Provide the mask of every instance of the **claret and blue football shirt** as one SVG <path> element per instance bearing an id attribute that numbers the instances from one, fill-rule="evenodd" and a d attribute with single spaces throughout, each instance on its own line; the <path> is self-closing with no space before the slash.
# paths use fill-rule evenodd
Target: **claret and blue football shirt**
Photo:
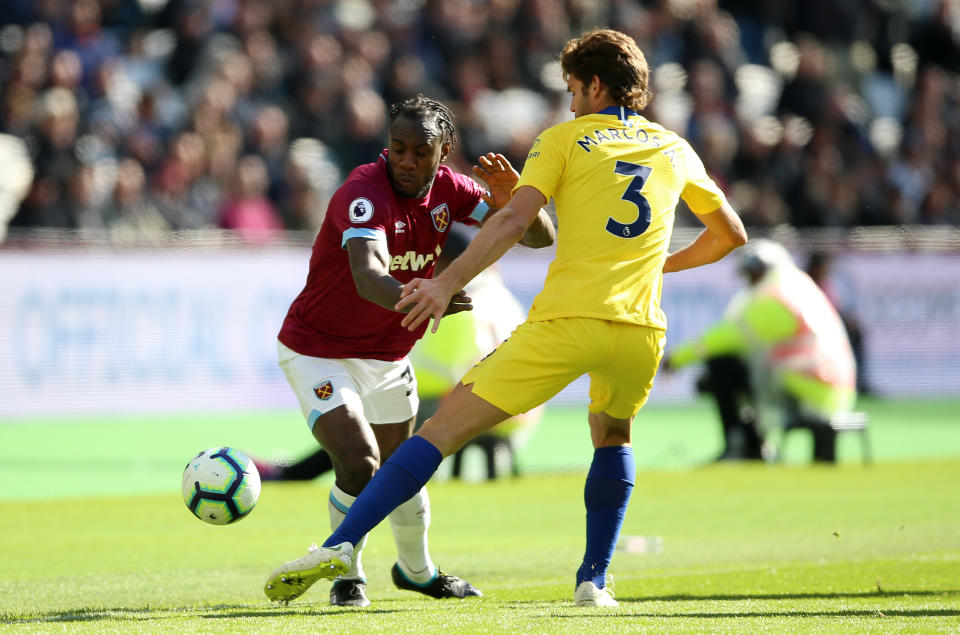
<path id="1" fill-rule="evenodd" d="M 394 192 L 387 171 L 387 150 L 384 150 L 377 162 L 356 167 L 333 196 L 313 247 L 306 284 L 290 307 L 278 337 L 283 344 L 300 354 L 323 358 L 360 358 L 393 361 L 405 357 L 426 329 L 426 323 L 412 333 L 400 325 L 404 314 L 384 308 L 359 296 L 352 276 L 346 244 L 352 238 L 385 239 L 390 256 L 389 273 L 402 284 L 416 278 L 432 278 L 437 257 L 445 244 L 452 221 L 476 224 L 486 210 L 482 187 L 470 178 L 441 165 L 429 193 L 422 199 L 403 198 Z"/>

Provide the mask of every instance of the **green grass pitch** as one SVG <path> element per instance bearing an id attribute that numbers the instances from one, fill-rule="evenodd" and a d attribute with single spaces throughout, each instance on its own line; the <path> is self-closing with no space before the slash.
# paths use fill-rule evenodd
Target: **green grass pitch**
<path id="1" fill-rule="evenodd" d="M 179 497 L 179 473 L 189 456 L 161 458 L 173 446 L 193 447 L 204 432 L 173 442 L 181 427 L 139 432 L 147 460 L 139 475 L 120 459 L 132 452 L 116 422 L 114 460 L 106 469 L 132 476 L 123 491 L 85 491 L 100 482 L 92 459 L 70 463 L 66 445 L 61 454 L 76 476 L 56 496 L 50 481 L 35 496 L 11 495 L 14 471 L 28 481 L 30 468 L 21 458 L 37 429 L 50 435 L 52 424 L 0 426 L 3 493 L 0 502 L 0 632 L 161 632 L 504 633 L 743 632 L 875 633 L 960 632 L 960 462 L 950 408 L 941 426 L 925 415 L 921 403 L 900 410 L 915 415 L 921 437 L 953 457 L 895 455 L 904 446 L 893 424 L 871 411 L 876 464 L 863 466 L 848 438 L 840 466 L 811 466 L 798 459 L 782 465 L 725 464 L 696 467 L 697 459 L 713 452 L 715 441 L 678 410 L 651 413 L 680 427 L 672 432 L 637 429 L 639 473 L 623 534 L 662 537 L 661 553 L 616 553 L 611 569 L 620 606 L 612 611 L 572 607 L 573 576 L 583 549 L 582 483 L 589 451 L 583 422 L 545 421 L 541 432 L 557 435 L 556 450 L 576 447 L 571 466 L 483 484 L 445 481 L 432 484 L 431 552 L 440 568 L 471 580 L 486 596 L 464 601 L 436 601 L 393 588 L 388 573 L 396 555 L 388 526 L 373 531 L 364 558 L 373 605 L 367 609 L 334 609 L 327 604 L 328 582 L 322 581 L 290 606 L 271 605 L 261 591 L 266 575 L 280 562 L 303 554 L 310 543 L 325 538 L 327 482 L 265 484 L 258 507 L 243 521 L 227 527 L 208 526 L 191 516 Z M 252 448 L 270 449 L 256 432 L 234 432 Z M 707 438 L 689 439 L 681 458 L 668 449 L 699 429 Z M 547 468 L 532 443 L 525 461 Z M 54 443 L 50 459 L 32 470 L 49 471 L 58 452 Z M 877 410 L 899 412 L 895 403 Z"/>

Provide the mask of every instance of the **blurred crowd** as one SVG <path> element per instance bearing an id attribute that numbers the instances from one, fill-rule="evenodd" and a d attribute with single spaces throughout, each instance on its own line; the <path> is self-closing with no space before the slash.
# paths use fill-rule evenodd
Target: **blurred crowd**
<path id="1" fill-rule="evenodd" d="M 265 241 L 281 229 L 316 230 L 330 195 L 353 166 L 375 160 L 386 139 L 388 104 L 419 93 L 445 100 L 457 114 L 460 137 L 453 163 L 465 169 L 480 152 L 503 151 L 518 167 L 539 130 L 572 116 L 556 57 L 565 40 L 593 26 L 609 26 L 632 34 L 649 58 L 654 98 L 645 115 L 687 136 L 749 226 L 841 227 L 902 224 L 960 224 L 960 1 L 954 0 L 588 0 L 3 0 L 0 18 L 0 225 L 105 230 L 119 240 L 148 240 L 167 231 L 216 227 L 240 230 L 250 241 Z"/>

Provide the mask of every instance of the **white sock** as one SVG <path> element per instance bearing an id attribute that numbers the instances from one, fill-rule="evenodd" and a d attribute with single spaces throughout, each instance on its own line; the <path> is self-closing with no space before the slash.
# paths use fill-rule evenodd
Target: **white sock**
<path id="1" fill-rule="evenodd" d="M 422 487 L 418 493 L 396 508 L 389 516 L 398 552 L 398 564 L 403 574 L 410 580 L 417 583 L 429 583 L 436 574 L 436 569 L 431 560 L 428 550 L 427 532 L 430 522 L 430 504 L 426 489 Z"/>
<path id="2" fill-rule="evenodd" d="M 331 531 L 335 531 L 342 522 L 347 512 L 357 497 L 345 493 L 335 483 L 331 489 L 328 501 L 328 508 Z M 367 541 L 366 534 L 354 547 L 353 562 L 349 571 L 337 577 L 343 579 L 366 579 L 361 562 L 361 552 Z"/>

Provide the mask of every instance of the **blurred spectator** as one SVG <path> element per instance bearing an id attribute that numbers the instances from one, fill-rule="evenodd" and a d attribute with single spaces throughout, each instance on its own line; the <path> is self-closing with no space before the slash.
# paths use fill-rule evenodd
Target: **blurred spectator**
<path id="1" fill-rule="evenodd" d="M 67 180 L 66 196 L 61 202 L 65 214 L 74 216 L 77 229 L 88 230 L 102 230 L 105 226 L 102 210 L 98 200 L 96 185 L 97 171 L 95 166 L 91 164 L 78 164 L 70 174 Z"/>
<path id="2" fill-rule="evenodd" d="M 729 301 L 723 318 L 695 339 L 675 346 L 666 357 L 667 368 L 679 368 L 700 361 L 708 368 L 697 387 L 714 397 L 724 432 L 724 450 L 719 460 L 774 458 L 776 450 L 773 440 L 778 429 L 808 428 L 814 436 L 814 461 L 835 462 L 836 433 L 829 423 L 834 416 L 851 411 L 856 398 L 855 363 L 842 322 L 830 302 L 812 279 L 795 265 L 789 253 L 776 242 L 757 238 L 739 250 L 739 269 L 747 285 Z"/>
<path id="3" fill-rule="evenodd" d="M 84 77 L 84 72 L 80 58 L 74 51 L 67 49 L 56 51 L 51 61 L 48 77 L 48 84 L 52 87 L 62 87 L 76 94 Z"/>
<path id="4" fill-rule="evenodd" d="M 820 288 L 840 317 L 847 334 L 856 363 L 857 375 L 857 389 L 860 394 L 872 394 L 872 390 L 868 385 L 866 379 L 865 340 L 862 327 L 849 293 L 844 293 L 843 287 L 837 283 L 832 271 L 833 259 L 829 253 L 822 251 L 814 251 L 809 256 L 805 271 Z"/>
<path id="5" fill-rule="evenodd" d="M 77 219 L 74 211 L 65 206 L 67 195 L 67 183 L 78 166 L 72 150 L 78 134 L 79 114 L 76 101 L 72 93 L 63 87 L 46 90 L 37 104 L 37 118 L 35 126 L 27 137 L 27 144 L 35 169 L 33 184 L 18 213 L 11 222 L 11 226 L 27 226 L 77 228 Z"/>
<path id="6" fill-rule="evenodd" d="M 119 54 L 120 47 L 113 35 L 102 29 L 101 20 L 102 16 L 99 2 L 95 0 L 74 0 L 70 2 L 64 3 L 65 7 L 63 19 L 54 23 L 54 47 L 59 50 L 66 50 L 75 53 L 81 67 L 80 72 L 85 88 L 89 89 L 90 84 L 102 65 Z"/>
<path id="7" fill-rule="evenodd" d="M 915 24 L 909 41 L 916 51 L 920 65 L 938 65 L 955 74 L 960 72 L 960 10 L 954 0 L 935 0 L 930 3 L 919 3 L 934 6 L 935 10 L 929 19 L 921 20 Z"/>
<path id="8" fill-rule="evenodd" d="M 144 171 L 139 162 L 129 158 L 121 161 L 116 168 L 116 180 L 111 197 L 104 209 L 103 215 L 107 226 L 114 241 L 120 244 L 145 242 L 150 243 L 160 242 L 161 235 L 171 228 L 156 205 L 146 197 L 146 180 Z"/>
<path id="9" fill-rule="evenodd" d="M 738 145 L 738 131 L 733 115 L 732 103 L 726 96 L 725 78 L 721 66 L 713 59 L 701 59 L 691 65 L 689 77 L 689 89 L 692 100 L 692 111 L 689 118 L 685 135 L 691 143 L 699 148 L 698 152 L 707 170 L 723 188 L 729 189 L 729 184 L 725 178 L 727 169 L 736 153 Z"/>
<path id="10" fill-rule="evenodd" d="M 458 114 L 466 157 L 493 150 L 522 161 L 534 132 L 565 117 L 564 86 L 556 82 L 555 50 L 571 35 L 597 25 L 622 29 L 649 49 L 657 94 L 650 113 L 686 133 L 714 178 L 737 200 L 747 222 L 758 226 L 845 227 L 867 224 L 959 224 L 957 166 L 960 155 L 960 13 L 954 0 L 902 3 L 814 2 L 802 6 L 753 0 L 708 0 L 659 2 L 522 0 L 396 2 L 292 0 L 86 0 L 33 2 L 6 0 L 0 19 L 0 131 L 26 140 L 36 175 L 13 226 L 77 227 L 77 211 L 70 209 L 68 179 L 79 162 L 135 160 L 145 173 L 145 198 L 155 200 L 172 230 L 214 226 L 243 154 L 257 154 L 264 161 L 269 180 L 265 197 L 291 229 L 316 227 L 304 208 L 322 196 L 291 162 L 291 140 L 312 139 L 324 148 L 341 176 L 383 145 L 382 105 L 421 93 L 446 99 Z M 97 163 L 94 198 L 101 199 L 103 164 Z"/>
<path id="11" fill-rule="evenodd" d="M 269 182 L 267 194 L 270 201 L 279 201 L 285 196 L 286 178 L 284 172 L 289 152 L 289 124 L 287 116 L 281 108 L 275 105 L 261 105 L 254 114 L 248 131 L 246 153 L 255 154 L 263 160 L 266 168 Z"/>
<path id="12" fill-rule="evenodd" d="M 353 166 L 374 160 L 384 147 L 387 131 L 387 123 L 386 116 L 387 106 L 378 93 L 367 87 L 348 93 L 344 107 L 344 134 L 335 150 L 341 165 L 346 161 L 347 165 Z"/>
<path id="13" fill-rule="evenodd" d="M 197 229 L 215 225 L 215 214 L 220 196 L 217 187 L 206 175 L 208 162 L 207 151 L 200 136 L 190 132 L 185 132 L 176 136 L 168 148 L 168 152 L 159 165 L 154 176 L 154 188 L 160 209 L 167 221 L 173 229 Z"/>
<path id="14" fill-rule="evenodd" d="M 219 213 L 219 223 L 221 228 L 238 230 L 241 235 L 248 243 L 257 244 L 271 241 L 283 226 L 276 210 L 265 196 L 269 182 L 267 171 L 264 161 L 256 155 L 247 155 L 242 158 L 237 166 L 236 175 L 227 198 Z"/>
<path id="15" fill-rule="evenodd" d="M 778 106 L 778 112 L 794 114 L 812 122 L 818 122 L 822 120 L 826 111 L 830 88 L 829 80 L 832 70 L 832 63 L 830 54 L 816 37 L 804 34 L 797 41 L 797 66 L 792 78 L 785 83 Z"/>

